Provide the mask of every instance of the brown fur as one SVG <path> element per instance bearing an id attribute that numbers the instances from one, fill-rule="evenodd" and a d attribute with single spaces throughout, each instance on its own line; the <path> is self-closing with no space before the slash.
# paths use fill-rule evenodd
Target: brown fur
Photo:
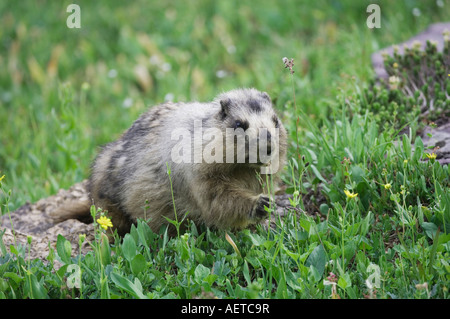
<path id="1" fill-rule="evenodd" d="M 238 89 L 219 95 L 214 101 L 206 103 L 168 103 L 156 106 L 145 113 L 117 140 L 103 147 L 92 166 L 92 172 L 89 182 L 89 191 L 93 204 L 106 210 L 119 234 L 122 235 L 129 231 L 131 225 L 138 218 L 149 219 L 148 223 L 155 232 L 164 224 L 168 224 L 164 217 L 181 220 L 187 212 L 188 218 L 214 228 L 242 228 L 259 221 L 267 215 L 264 206 L 270 205 L 262 181 L 266 181 L 266 175 L 259 173 L 262 164 L 252 163 L 209 163 L 203 162 L 177 163 L 172 160 L 172 151 L 178 141 L 170 139 L 174 128 L 184 128 L 191 132 L 194 131 L 194 120 L 201 121 L 203 129 L 216 128 L 226 136 L 225 129 L 233 127 L 238 119 L 250 128 L 272 127 L 279 126 L 279 136 L 274 154 L 279 154 L 279 168 L 277 173 L 270 176 L 276 184 L 286 156 L 286 132 L 273 110 L 269 96 L 254 89 Z M 92 203 L 80 203 L 65 212 L 61 211 L 55 215 L 61 219 L 85 216 L 89 213 L 87 207 Z M 166 164 L 170 167 L 171 186 Z M 194 155 L 196 146 L 191 148 Z"/>

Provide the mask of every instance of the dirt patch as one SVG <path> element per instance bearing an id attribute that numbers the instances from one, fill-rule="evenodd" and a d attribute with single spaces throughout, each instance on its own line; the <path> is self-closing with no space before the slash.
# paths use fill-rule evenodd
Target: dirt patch
<path id="1" fill-rule="evenodd" d="M 54 224 L 48 214 L 67 200 L 82 200 L 87 198 L 86 181 L 74 185 L 68 190 L 61 190 L 55 195 L 40 200 L 33 204 L 27 203 L 12 213 L 2 216 L 1 221 L 1 232 L 5 231 L 3 237 L 3 241 L 8 250 L 10 245 L 21 245 L 27 247 L 26 251 L 29 258 L 38 258 L 45 259 L 48 255 L 49 251 L 49 247 L 56 248 L 57 235 L 61 234 L 72 243 L 72 252 L 74 256 L 79 253 L 78 245 L 79 235 L 86 234 L 86 239 L 82 247 L 82 253 L 86 253 L 90 248 L 89 243 L 94 240 L 94 230 L 92 224 L 86 224 L 79 221 L 71 219 L 57 224 Z M 30 251 L 28 255 L 28 247 L 27 243 L 28 237 L 31 237 Z"/>

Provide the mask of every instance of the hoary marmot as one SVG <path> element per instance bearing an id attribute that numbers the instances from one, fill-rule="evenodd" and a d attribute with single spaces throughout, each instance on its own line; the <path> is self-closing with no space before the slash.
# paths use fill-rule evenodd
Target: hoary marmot
<path id="1" fill-rule="evenodd" d="M 268 94 L 254 89 L 236 89 L 219 95 L 212 102 L 166 103 L 151 108 L 137 119 L 129 129 L 117 140 L 103 147 L 93 164 L 88 189 L 92 201 L 67 205 L 52 214 L 57 221 L 73 218 L 82 219 L 89 215 L 89 208 L 92 203 L 106 211 L 119 235 L 123 235 L 130 230 L 131 225 L 138 218 L 146 219 L 152 230 L 158 232 L 161 225 L 168 223 L 165 217 L 181 221 L 187 212 L 187 218 L 213 228 L 226 229 L 239 229 L 262 220 L 268 214 L 263 206 L 270 206 L 265 185 L 267 180 L 276 184 L 286 159 L 287 140 L 286 131 L 272 107 L 272 103 Z"/>

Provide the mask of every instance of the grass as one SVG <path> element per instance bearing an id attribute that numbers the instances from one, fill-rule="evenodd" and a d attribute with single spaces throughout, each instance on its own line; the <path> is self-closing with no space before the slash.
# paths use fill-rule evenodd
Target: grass
<path id="1" fill-rule="evenodd" d="M 42 1 L 45 15 L 36 2 L 0 3 L 0 136 L 1 204 L 2 214 L 10 213 L 27 201 L 34 202 L 86 178 L 98 146 L 115 139 L 150 105 L 168 100 L 211 100 L 218 92 L 242 86 L 251 86 L 269 92 L 290 134 L 289 165 L 282 175 L 295 204 L 315 214 L 289 215 L 273 229 L 235 232 L 213 231 L 191 224 L 188 232 L 169 239 L 163 230 L 155 235 L 142 220 L 124 238 L 108 245 L 102 229 L 98 227 L 92 253 L 70 258 L 71 244 L 61 236 L 45 262 L 25 258 L 28 247 L 12 246 L 9 254 L 0 239 L 0 298 L 187 298 L 200 297 L 239 298 L 449 298 L 450 205 L 448 168 L 429 158 L 416 129 L 420 122 L 403 108 L 388 128 L 374 113 L 377 106 L 365 98 L 373 77 L 369 54 L 386 46 L 404 41 L 434 22 L 445 21 L 450 12 L 448 2 L 441 9 L 435 2 L 405 1 L 377 1 L 381 8 L 381 29 L 369 29 L 366 25 L 368 3 L 351 1 L 291 1 L 255 3 L 243 0 L 220 2 L 196 1 L 196 5 L 184 2 L 152 3 L 138 1 L 126 5 L 121 2 L 80 2 L 82 20 L 81 29 L 68 29 L 66 8 L 71 2 Z M 294 75 L 285 70 L 282 61 L 284 56 L 295 59 Z M 402 136 L 399 132 L 406 119 L 412 130 Z M 420 16 L 413 15 L 414 7 L 420 10 Z M 350 199 L 345 190 L 358 195 Z M 79 278 L 78 289 L 73 284 Z"/>

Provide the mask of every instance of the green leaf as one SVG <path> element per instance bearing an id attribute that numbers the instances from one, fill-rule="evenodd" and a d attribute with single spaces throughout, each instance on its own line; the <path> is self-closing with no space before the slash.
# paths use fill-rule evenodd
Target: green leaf
<path id="1" fill-rule="evenodd" d="M 435 184 L 436 188 L 436 201 L 439 202 L 440 207 L 444 213 L 440 216 L 439 220 L 444 224 L 443 228 L 448 234 L 450 231 L 450 195 L 449 188 L 443 188 L 437 180 Z"/>
<path id="2" fill-rule="evenodd" d="M 411 155 L 411 142 L 408 136 L 406 135 L 407 134 L 403 135 L 402 143 L 404 152 L 406 156 L 406 159 L 409 159 Z"/>
<path id="3" fill-rule="evenodd" d="M 347 155 L 352 162 L 354 162 L 355 161 L 352 153 L 348 147 L 345 147 L 344 149 Z"/>
<path id="4" fill-rule="evenodd" d="M 21 277 L 15 273 L 11 272 L 6 272 L 2 275 L 4 279 L 5 278 L 9 278 L 13 280 L 16 284 L 18 284 L 24 280 L 24 279 L 25 278 Z"/>
<path id="5" fill-rule="evenodd" d="M 132 224 L 132 225 L 128 234 L 133 237 L 133 238 L 135 242 L 135 243 L 139 244 L 139 236 L 137 230 L 137 228 L 135 224 Z"/>
<path id="6" fill-rule="evenodd" d="M 328 215 L 330 207 L 329 209 L 329 207 L 326 203 L 322 203 L 319 208 L 321 214 L 325 216 Z"/>
<path id="7" fill-rule="evenodd" d="M 421 225 L 421 226 L 424 230 L 426 234 L 430 239 L 434 239 L 436 233 L 438 229 L 438 227 L 433 223 L 427 222 L 423 222 Z"/>
<path id="8" fill-rule="evenodd" d="M 109 239 L 107 235 L 103 233 L 102 232 L 100 243 L 100 253 L 101 261 L 104 266 L 107 265 L 111 263 L 111 249 L 109 243 Z"/>
<path id="9" fill-rule="evenodd" d="M 7 280 L 6 280 L 2 278 L 0 278 L 0 292 L 3 292 L 7 290 L 9 286 L 9 284 L 8 284 Z"/>
<path id="10" fill-rule="evenodd" d="M 142 220 L 141 219 L 138 223 L 137 230 L 138 236 L 140 241 L 144 246 L 148 251 L 149 249 L 148 242 L 150 242 L 152 236 L 152 232 L 150 228 L 146 222 Z"/>
<path id="11" fill-rule="evenodd" d="M 448 234 L 440 234 L 439 238 L 438 239 L 438 244 L 441 245 L 445 244 L 450 241 L 450 233 Z"/>
<path id="12" fill-rule="evenodd" d="M 108 283 L 108 278 L 105 276 L 101 276 L 100 279 L 100 298 L 103 299 L 111 299 L 111 296 Z"/>
<path id="13" fill-rule="evenodd" d="M 306 232 L 310 233 L 310 230 L 312 222 L 305 218 L 300 220 L 300 225 Z"/>
<path id="14" fill-rule="evenodd" d="M 248 235 L 251 240 L 252 244 L 256 246 L 260 246 L 264 244 L 266 240 L 265 238 L 255 233 L 249 233 Z"/>
<path id="15" fill-rule="evenodd" d="M 194 278 L 197 283 L 201 284 L 204 278 L 208 276 L 211 272 L 210 269 L 201 264 L 198 264 L 194 272 Z"/>
<path id="16" fill-rule="evenodd" d="M 183 261 L 188 261 L 190 257 L 190 252 L 189 248 L 186 243 L 182 240 L 179 240 L 177 243 L 177 248 L 178 254 Z"/>
<path id="17" fill-rule="evenodd" d="M 19 252 L 14 245 L 11 244 L 10 247 L 11 254 L 12 253 L 18 257 L 19 257 Z"/>
<path id="18" fill-rule="evenodd" d="M 309 267 L 308 277 L 309 281 L 312 281 L 314 283 L 318 282 L 322 277 L 322 274 L 320 273 L 319 272 L 315 266 L 311 265 Z"/>
<path id="19" fill-rule="evenodd" d="M 355 255 L 357 247 L 355 239 L 352 239 L 345 243 L 344 251 L 344 255 L 346 260 L 351 260 L 354 255 Z"/>
<path id="20" fill-rule="evenodd" d="M 65 274 L 69 265 L 70 264 L 66 264 L 64 265 L 57 270 L 56 272 L 61 279 Z"/>
<path id="21" fill-rule="evenodd" d="M 58 234 L 57 239 L 56 247 L 57 249 L 57 253 L 63 263 L 67 264 L 71 264 L 71 254 L 72 250 L 71 243 L 60 234 Z"/>
<path id="22" fill-rule="evenodd" d="M 137 253 L 137 249 L 136 244 L 132 236 L 128 234 L 126 234 L 123 240 L 122 247 L 122 252 L 125 258 L 130 262 L 135 257 Z"/>
<path id="23" fill-rule="evenodd" d="M 296 262 L 298 261 L 301 255 L 302 254 L 291 251 L 290 250 L 285 248 L 284 246 L 282 249 L 284 253 L 285 253 L 290 257 Z"/>
<path id="24" fill-rule="evenodd" d="M 348 273 L 344 273 L 339 279 L 337 283 L 337 285 L 343 289 L 345 289 L 349 287 L 351 287 L 351 281 L 350 277 Z"/>
<path id="25" fill-rule="evenodd" d="M 6 229 L 4 229 L 3 232 L 0 232 L 0 250 L 1 256 L 5 256 L 7 253 L 7 251 L 3 241 L 3 236 L 6 231 Z"/>
<path id="26" fill-rule="evenodd" d="M 435 262 L 437 249 L 439 241 L 439 234 L 440 232 L 438 228 L 433 239 L 433 243 L 431 251 L 429 257 L 429 263 L 432 275 L 433 273 L 434 275 L 435 269 L 433 266 Z"/>
<path id="27" fill-rule="evenodd" d="M 350 170 L 351 170 L 352 180 L 356 182 L 357 184 L 363 182 L 365 182 L 365 173 L 363 169 L 359 166 L 352 166 Z"/>
<path id="28" fill-rule="evenodd" d="M 265 240 L 263 245 L 266 250 L 270 250 L 276 243 L 276 241 L 269 240 Z"/>
<path id="29" fill-rule="evenodd" d="M 326 184 L 328 184 L 328 183 L 322 176 L 316 167 L 316 166 L 311 164 L 310 166 L 313 172 L 317 178 L 321 181 Z"/>
<path id="30" fill-rule="evenodd" d="M 420 159 L 422 156 L 424 147 L 421 138 L 418 136 L 415 141 L 414 146 L 414 153 L 412 159 L 416 164 Z"/>
<path id="31" fill-rule="evenodd" d="M 305 265 L 308 267 L 312 265 L 313 266 L 314 266 L 320 276 L 322 276 L 324 272 L 325 268 L 326 260 L 326 253 L 324 247 L 321 245 L 317 245 L 311 253 L 306 261 Z"/>
<path id="32" fill-rule="evenodd" d="M 45 289 L 37 279 L 35 275 L 31 273 L 30 273 L 26 276 L 28 276 L 27 280 L 25 280 L 25 287 L 24 292 L 32 299 L 47 299 L 48 297 L 46 289 Z"/>
<path id="33" fill-rule="evenodd" d="M 225 258 L 222 258 L 222 259 L 215 261 L 213 269 L 214 269 L 213 273 L 219 276 L 219 278 L 225 279 L 227 275 L 231 272 L 231 268 L 229 266 L 228 262 L 226 262 Z"/>
<path id="34" fill-rule="evenodd" d="M 194 254 L 195 261 L 198 263 L 202 263 L 204 261 L 206 254 L 204 251 L 195 247 L 192 247 L 191 250 Z"/>
<path id="35" fill-rule="evenodd" d="M 369 229 L 372 224 L 370 221 L 371 221 L 371 211 L 369 211 L 366 216 L 362 221 L 360 227 L 361 225 L 361 230 L 360 235 L 361 237 L 365 237 L 368 232 Z"/>
<path id="36" fill-rule="evenodd" d="M 308 238 L 308 232 L 305 231 L 301 229 L 289 229 L 289 231 L 288 231 L 290 235 L 293 239 L 301 242 L 305 242 Z"/>
<path id="37" fill-rule="evenodd" d="M 282 272 L 282 273 L 279 280 L 277 282 L 278 285 L 275 296 L 276 299 L 284 299 L 288 298 L 287 291 L 287 287 L 286 280 L 284 274 L 284 272 Z"/>
<path id="38" fill-rule="evenodd" d="M 244 264 L 243 272 L 244 278 L 246 281 L 248 286 L 249 285 L 251 284 L 251 278 L 249 273 L 249 269 L 247 261 L 245 259 Z"/>
<path id="39" fill-rule="evenodd" d="M 137 275 L 142 272 L 146 269 L 146 261 L 143 255 L 142 254 L 138 254 L 130 261 L 131 269 L 134 275 Z"/>
<path id="40" fill-rule="evenodd" d="M 130 281 L 130 280 L 116 273 L 112 272 L 110 275 L 112 281 L 120 288 L 124 290 L 134 297 L 140 299 L 147 299 L 149 298 L 145 295 L 144 295 L 142 289 L 143 291 L 142 286 L 138 278 L 135 278 L 134 283 Z"/>
<path id="41" fill-rule="evenodd" d="M 302 285 L 298 283 L 302 281 L 301 276 L 302 278 L 301 272 L 298 272 L 294 273 L 290 270 L 286 272 L 286 282 L 288 286 L 295 290 L 299 291 L 302 289 Z"/>
<path id="42" fill-rule="evenodd" d="M 213 274 L 209 274 L 209 275 L 204 278 L 203 277 L 203 282 L 205 282 L 210 286 L 215 282 L 218 277 L 217 275 Z"/>

